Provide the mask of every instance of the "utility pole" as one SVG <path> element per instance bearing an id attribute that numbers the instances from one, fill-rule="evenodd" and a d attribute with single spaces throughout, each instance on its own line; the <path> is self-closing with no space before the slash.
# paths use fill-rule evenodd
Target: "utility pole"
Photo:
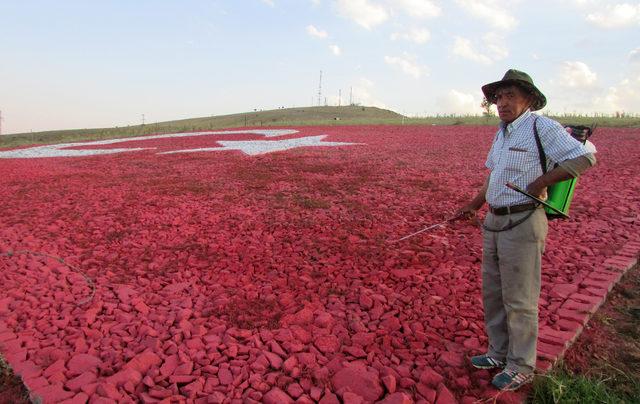
<path id="1" fill-rule="evenodd" d="M 3 120 L 2 116 L 2 112 L 0 109 L 0 135 L 2 135 L 2 120 Z"/>
<path id="2" fill-rule="evenodd" d="M 142 126 L 146 125 L 145 124 L 145 116 L 146 115 L 142 114 Z"/>
<path id="3" fill-rule="evenodd" d="M 338 105 L 340 108 L 341 104 L 341 89 L 339 89 L 339 94 Z"/>
<path id="4" fill-rule="evenodd" d="M 318 96 L 318 106 L 321 106 L 322 94 L 322 71 L 320 71 L 319 85 Z"/>
<path id="5" fill-rule="evenodd" d="M 350 90 L 350 101 L 349 103 L 352 107 L 353 103 L 353 88 L 351 85 Z"/>

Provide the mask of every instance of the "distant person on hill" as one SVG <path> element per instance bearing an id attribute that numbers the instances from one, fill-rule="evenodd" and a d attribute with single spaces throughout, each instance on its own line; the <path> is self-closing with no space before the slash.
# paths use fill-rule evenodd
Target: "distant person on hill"
<path id="1" fill-rule="evenodd" d="M 489 208 L 483 226 L 482 293 L 486 328 L 489 344 L 487 354 L 471 357 L 473 367 L 484 369 L 502 368 L 491 383 L 500 390 L 515 390 L 533 379 L 536 363 L 536 350 L 538 330 L 538 304 L 541 280 L 541 259 L 547 234 L 547 217 L 541 205 L 504 185 L 510 182 L 545 200 L 546 188 L 558 182 L 575 177 L 595 164 L 595 157 L 581 143 L 570 136 L 561 124 L 544 116 L 531 113 L 546 106 L 546 98 L 526 73 L 511 68 L 502 79 L 484 86 L 482 90 L 487 100 L 496 105 L 501 122 L 486 160 L 486 166 L 490 171 L 483 186 L 472 201 L 457 212 L 471 218 L 487 201 Z M 534 124 L 547 158 L 547 167 L 555 167 L 543 174 L 541 161 L 534 133 Z"/>

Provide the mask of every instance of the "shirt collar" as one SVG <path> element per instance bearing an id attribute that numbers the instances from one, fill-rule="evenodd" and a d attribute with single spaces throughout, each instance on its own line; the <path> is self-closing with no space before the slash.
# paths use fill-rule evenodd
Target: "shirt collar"
<path id="1" fill-rule="evenodd" d="M 503 122 L 500 123 L 500 127 L 505 134 L 510 134 L 516 129 L 530 116 L 531 116 L 531 112 L 530 109 L 528 109 L 520 115 L 517 119 L 512 122 L 508 124 L 507 124 Z"/>

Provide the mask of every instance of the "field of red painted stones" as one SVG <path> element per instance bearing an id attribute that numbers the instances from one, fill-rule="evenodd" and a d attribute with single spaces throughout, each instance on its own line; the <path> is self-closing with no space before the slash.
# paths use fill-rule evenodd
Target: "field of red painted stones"
<path id="1" fill-rule="evenodd" d="M 350 403 L 473 402 L 497 395 L 490 387 L 491 373 L 470 369 L 467 358 L 486 349 L 480 293 L 481 230 L 471 222 L 458 222 L 397 244 L 388 242 L 444 219 L 473 195 L 486 176 L 483 164 L 495 129 L 487 127 L 361 127 L 308 127 L 285 137 L 328 135 L 325 141 L 360 143 L 335 147 L 302 147 L 252 157 L 236 151 L 160 155 L 149 150 L 104 156 L 0 160 L 0 351 L 34 394 L 45 402 L 181 402 Z M 640 132 L 636 129 L 601 129 L 592 138 L 598 149 L 599 165 L 580 179 L 569 220 L 551 222 L 543 269 L 543 288 L 540 306 L 540 367 L 547 368 L 579 330 L 617 278 L 626 255 L 631 261 L 639 249 L 640 207 Z M 215 147 L 217 139 L 238 140 L 231 136 L 154 140 L 154 148 Z M 242 140 L 265 139 L 242 134 Z"/>

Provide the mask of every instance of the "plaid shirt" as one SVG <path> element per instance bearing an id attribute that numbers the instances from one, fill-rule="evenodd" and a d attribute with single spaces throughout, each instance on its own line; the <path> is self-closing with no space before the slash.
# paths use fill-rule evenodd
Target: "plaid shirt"
<path id="1" fill-rule="evenodd" d="M 485 200 L 493 207 L 509 206 L 530 203 L 531 199 L 504 186 L 508 182 L 513 183 L 524 189 L 537 178 L 543 174 L 534 134 L 533 124 L 537 116 L 536 124 L 543 148 L 547 157 L 547 166 L 549 170 L 557 163 L 584 155 L 588 153 L 584 146 L 578 141 L 571 137 L 559 123 L 546 117 L 534 114 L 527 110 L 513 122 L 509 124 L 501 123 L 492 145 L 485 166 L 491 170 L 489 184 Z"/>

